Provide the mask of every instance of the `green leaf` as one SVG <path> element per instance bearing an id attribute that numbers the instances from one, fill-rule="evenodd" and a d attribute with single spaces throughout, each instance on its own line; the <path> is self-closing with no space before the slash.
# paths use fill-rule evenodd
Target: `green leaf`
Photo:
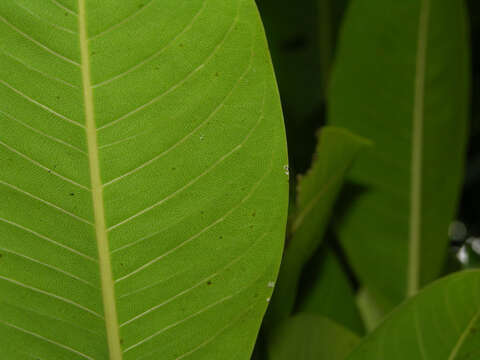
<path id="1" fill-rule="evenodd" d="M 467 19 L 464 2 L 459 0 L 443 0 L 439 1 L 353 0 L 345 20 L 331 84 L 329 121 L 332 125 L 344 127 L 373 141 L 376 146 L 353 167 L 350 180 L 361 190 L 339 227 L 339 235 L 353 267 L 367 287 L 397 303 L 440 275 L 445 260 L 448 241 L 447 230 L 455 212 L 462 179 L 465 150 L 469 92 L 469 60 Z"/>
<path id="2" fill-rule="evenodd" d="M 275 279 L 283 246 L 288 190 L 287 157 L 280 105 L 264 34 L 253 0 L 130 1 L 62 0 L 41 1 L 7 0 L 0 2 L 0 248 L 0 359 L 87 359 L 248 359 Z"/>
<path id="3" fill-rule="evenodd" d="M 308 290 L 301 297 L 299 303 L 299 312 L 315 313 L 331 319 L 355 333 L 360 335 L 364 333 L 364 326 L 357 307 L 355 295 L 352 285 L 341 264 L 337 256 L 330 248 L 321 252 L 322 258 L 307 266 L 304 272 L 310 275 L 312 284 Z"/>
<path id="4" fill-rule="evenodd" d="M 345 328 L 327 318 L 318 315 L 302 313 L 288 319 L 280 329 L 269 348 L 269 360 L 318 360 L 322 359 L 335 360 L 344 360 L 359 342 L 359 338 L 354 334 Z"/>
<path id="5" fill-rule="evenodd" d="M 347 360 L 371 360 L 400 359 L 421 360 L 425 359 L 446 360 L 455 360 L 478 359 L 480 355 L 480 334 L 478 330 L 480 325 L 480 271 L 464 271 L 440 280 L 430 285 L 413 298 L 396 309 L 383 323 L 380 327 L 364 339 Z"/>
<path id="6" fill-rule="evenodd" d="M 293 309 L 298 288 L 298 284 L 302 269 L 322 242 L 332 208 L 343 183 L 344 177 L 359 152 L 369 143 L 365 140 L 343 129 L 332 127 L 324 127 L 320 133 L 315 159 L 309 172 L 299 180 L 296 210 L 291 222 L 291 238 L 287 245 L 280 271 L 278 283 L 274 292 L 274 296 L 265 321 L 266 327 L 272 329 L 288 317 Z"/>
<path id="7" fill-rule="evenodd" d="M 367 288 L 363 288 L 358 291 L 357 297 L 357 303 L 364 323 L 368 332 L 372 331 L 378 326 L 388 313 L 389 313 L 393 310 L 395 306 L 389 302 L 379 294 L 374 294 Z"/>

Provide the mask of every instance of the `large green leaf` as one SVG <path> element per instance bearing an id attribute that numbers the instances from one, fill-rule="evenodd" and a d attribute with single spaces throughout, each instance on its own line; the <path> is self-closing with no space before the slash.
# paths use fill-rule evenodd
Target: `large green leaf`
<path id="1" fill-rule="evenodd" d="M 288 188 L 284 131 L 278 95 L 263 31 L 253 0 L 149 0 L 107 1 L 85 0 L 5 0 L 0 2 L 0 203 L 0 358 L 5 359 L 157 359 L 248 359 L 276 276 L 283 244 Z"/>
<path id="2" fill-rule="evenodd" d="M 462 176 L 468 114 L 469 60 L 467 25 L 464 2 L 459 0 L 432 0 L 410 1 L 386 0 L 353 0 L 345 20 L 331 84 L 329 120 L 331 124 L 344 127 L 373 141 L 376 146 L 353 167 L 350 178 L 360 190 L 350 210 L 339 227 L 339 234 L 351 262 L 363 282 L 375 292 L 381 293 L 395 303 L 412 294 L 440 274 L 446 255 L 448 226 L 455 212 Z"/>
<path id="3" fill-rule="evenodd" d="M 348 360 L 401 360 L 405 359 L 414 360 L 434 359 L 439 360 L 457 360 L 478 359 L 480 355 L 480 334 L 478 330 L 480 325 L 480 271 L 464 271 L 438 281 L 426 288 L 416 296 L 395 310 L 383 323 L 380 327 L 368 336 L 363 341 L 348 358 Z"/>
<path id="4" fill-rule="evenodd" d="M 354 334 L 345 328 L 331 320 L 315 314 L 301 313 L 288 319 L 279 330 L 269 347 L 269 360 L 290 360 L 294 359 L 301 360 L 344 360 L 359 342 L 359 338 Z"/>
<path id="5" fill-rule="evenodd" d="M 320 253 L 321 257 L 317 255 L 304 270 L 309 279 L 310 286 L 301 296 L 299 300 L 299 312 L 315 313 L 331 319 L 355 333 L 360 335 L 364 333 L 364 328 L 360 313 L 357 307 L 355 293 L 352 285 L 341 263 L 333 250 L 328 248 Z"/>
<path id="6" fill-rule="evenodd" d="M 298 288 L 299 279 L 303 268 L 322 242 L 323 238 L 334 203 L 341 188 L 346 174 L 358 154 L 369 142 L 343 129 L 332 127 L 324 127 L 320 133 L 315 159 L 310 170 L 299 181 L 297 201 L 295 212 L 291 220 L 291 238 L 288 243 L 280 271 L 278 283 L 265 321 L 267 329 L 273 329 L 289 316 L 294 306 Z"/>

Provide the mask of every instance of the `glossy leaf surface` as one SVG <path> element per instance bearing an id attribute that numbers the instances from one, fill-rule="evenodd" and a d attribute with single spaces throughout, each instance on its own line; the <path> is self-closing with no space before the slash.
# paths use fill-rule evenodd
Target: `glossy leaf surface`
<path id="1" fill-rule="evenodd" d="M 90 0 L 0 1 L 0 309 L 0 359 L 171 359 L 248 359 L 276 276 L 283 245 L 288 193 L 288 172 L 285 141 L 280 104 L 263 30 L 253 0 L 196 0 L 186 1 L 156 0 L 100 1 Z"/>

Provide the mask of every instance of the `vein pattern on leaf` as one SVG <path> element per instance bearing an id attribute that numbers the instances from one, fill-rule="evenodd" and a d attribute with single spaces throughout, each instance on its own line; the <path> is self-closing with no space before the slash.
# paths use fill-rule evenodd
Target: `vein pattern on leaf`
<path id="1" fill-rule="evenodd" d="M 58 58 L 69 63 L 78 67 L 81 65 L 77 62 L 60 54 L 53 50 L 48 47 L 22 31 L 10 23 L 2 16 L 0 16 L 0 19 L 13 30 L 22 36 L 38 46 Z"/>
<path id="2" fill-rule="evenodd" d="M 0 52 L 0 93 L 0 196 L 9 206 L 0 209 L 0 304 L 0 338 L 8 338 L 11 344 L 28 344 L 28 350 L 0 345 L 1 353 L 13 358 L 116 360 L 154 359 L 161 355 L 163 360 L 198 359 L 211 350 L 221 358 L 218 347 L 243 359 L 249 356 L 272 289 L 267 284 L 275 278 L 280 259 L 286 219 L 288 184 L 283 169 L 287 162 L 280 105 L 263 30 L 253 0 L 194 0 L 178 4 L 156 0 L 116 2 L 47 0 L 42 7 L 33 2 L 7 0 L 0 5 L 0 42 L 7 44 Z"/>
<path id="3" fill-rule="evenodd" d="M 133 66 L 119 74 L 109 79 L 103 81 L 99 83 L 92 85 L 95 88 L 103 86 L 126 76 L 136 70 L 147 64 L 152 60 L 159 56 L 167 49 L 181 36 L 190 29 L 197 19 L 201 14 L 206 4 L 206 0 L 205 0 L 202 6 L 189 23 L 185 26 L 183 30 L 173 37 L 171 41 L 167 43 L 167 45 L 163 47 L 159 50 L 145 59 L 139 62 Z M 110 126 L 110 124 L 107 124 L 97 129 L 100 130 L 106 127 Z M 115 120 L 119 121 L 120 119 Z"/>

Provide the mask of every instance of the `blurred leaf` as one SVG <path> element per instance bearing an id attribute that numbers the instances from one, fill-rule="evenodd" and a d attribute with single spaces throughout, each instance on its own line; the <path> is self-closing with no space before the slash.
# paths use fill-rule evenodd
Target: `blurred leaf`
<path id="1" fill-rule="evenodd" d="M 269 360 L 344 360 L 359 342 L 359 338 L 347 329 L 340 325 L 324 317 L 318 315 L 302 313 L 288 319 L 280 329 L 269 347 Z"/>
<path id="2" fill-rule="evenodd" d="M 339 226 L 339 236 L 354 269 L 368 287 L 397 303 L 437 277 L 443 268 L 448 243 L 447 230 L 455 212 L 462 178 L 465 150 L 469 92 L 469 58 L 466 14 L 463 1 L 455 0 L 430 1 L 354 0 L 346 16 L 331 84 L 329 121 L 332 125 L 345 127 L 361 136 L 372 139 L 376 146 L 352 168 L 350 179 L 354 184 L 368 190 L 357 196 Z"/>
<path id="3" fill-rule="evenodd" d="M 272 328 L 289 316 L 293 308 L 297 292 L 299 278 L 303 267 L 321 243 L 327 226 L 331 211 L 343 182 L 344 177 L 360 150 L 364 148 L 369 142 L 343 129 L 331 127 L 326 127 L 321 130 L 317 150 L 317 157 L 313 162 L 312 167 L 304 177 L 299 180 L 297 203 L 297 208 L 291 222 L 291 240 L 287 245 L 280 271 L 279 279 L 273 295 L 273 300 L 269 308 L 265 321 L 267 328 Z"/>
<path id="4" fill-rule="evenodd" d="M 377 294 L 373 294 L 370 290 L 366 288 L 362 288 L 357 295 L 357 303 L 359 308 L 365 325 L 368 332 L 370 332 L 376 328 L 381 322 L 385 317 L 385 316 L 393 310 L 394 305 L 388 302 L 388 301 Z"/>
<path id="5" fill-rule="evenodd" d="M 304 271 L 313 277 L 313 284 L 307 293 L 302 295 L 300 300 L 299 311 L 307 313 L 315 313 L 331 319 L 352 331 L 360 335 L 364 333 L 364 326 L 355 301 L 355 294 L 349 279 L 342 267 L 342 265 L 336 255 L 330 248 L 325 252 L 321 252 L 322 260 L 309 265 Z"/>
<path id="6" fill-rule="evenodd" d="M 347 360 L 394 360 L 398 359 L 419 360 L 471 360 L 480 358 L 480 271 L 464 271 L 442 279 L 429 286 L 395 310 L 383 323 L 380 327 L 364 339 L 357 349 L 349 356 Z"/>

